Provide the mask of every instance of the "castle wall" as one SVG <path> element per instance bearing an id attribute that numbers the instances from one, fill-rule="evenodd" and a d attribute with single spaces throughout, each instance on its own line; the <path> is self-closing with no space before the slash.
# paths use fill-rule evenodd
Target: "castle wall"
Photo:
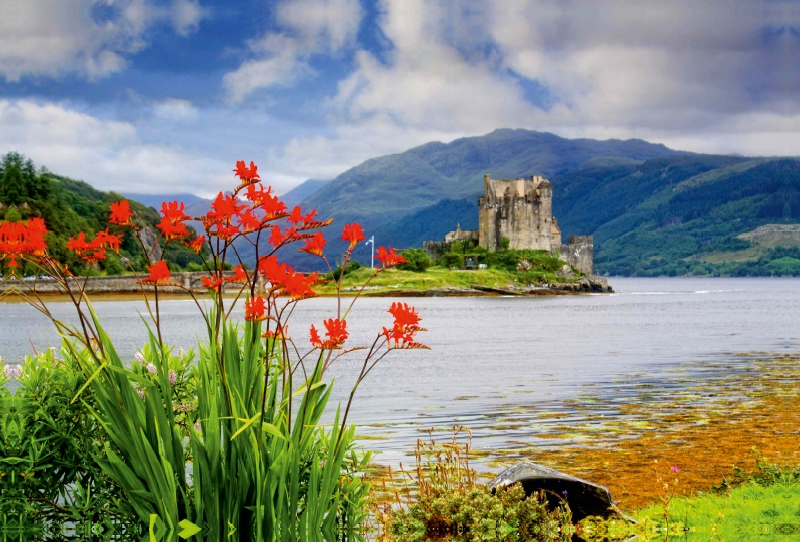
<path id="1" fill-rule="evenodd" d="M 588 276 L 593 276 L 593 236 L 570 236 L 568 245 L 559 245 L 551 252 L 556 256 L 572 265 Z"/>

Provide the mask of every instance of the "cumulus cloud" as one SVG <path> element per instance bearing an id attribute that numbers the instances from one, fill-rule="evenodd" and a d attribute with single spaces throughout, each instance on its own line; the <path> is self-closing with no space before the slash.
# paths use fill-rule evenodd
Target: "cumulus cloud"
<path id="1" fill-rule="evenodd" d="M 0 19 L 0 74 L 8 81 L 18 81 L 25 76 L 58 76 L 73 72 L 94 80 L 124 69 L 127 57 L 143 49 L 147 45 L 143 35 L 149 26 L 161 22 L 169 22 L 181 36 L 195 30 L 205 13 L 195 0 L 175 0 L 168 6 L 154 6 L 146 0 L 2 0 L 3 15 Z"/>
<path id="2" fill-rule="evenodd" d="M 0 148 L 20 152 L 33 159 L 36 164 L 47 166 L 51 171 L 88 182 L 99 189 L 141 193 L 186 192 L 210 195 L 230 181 L 229 165 L 213 158 L 187 152 L 179 148 L 145 143 L 140 140 L 136 127 L 129 123 L 102 119 L 57 104 L 42 104 L 24 100 L 16 101 L 0 100 Z"/>
<path id="3" fill-rule="evenodd" d="M 308 62 L 310 57 L 315 54 L 335 55 L 353 43 L 363 14 L 358 0 L 286 0 L 275 7 L 275 22 L 282 30 L 278 32 L 268 32 L 261 38 L 250 42 L 247 46 L 252 57 L 244 62 L 235 70 L 224 75 L 224 85 L 232 101 L 240 100 L 256 89 L 280 86 L 292 86 L 302 79 L 314 73 Z"/>
<path id="4" fill-rule="evenodd" d="M 310 171 L 311 162 L 300 155 L 309 149 L 326 164 L 353 165 L 371 156 L 398 151 L 434 139 L 449 141 L 459 137 L 482 134 L 499 127 L 517 127 L 554 132 L 565 137 L 642 138 L 693 151 L 774 155 L 800 153 L 800 6 L 797 2 L 746 0 L 742 2 L 676 0 L 672 2 L 611 0 L 605 2 L 545 0 L 381 0 L 378 25 L 391 47 L 381 52 L 361 50 L 355 54 L 355 69 L 339 83 L 338 92 L 325 105 L 335 133 L 326 137 L 295 138 L 279 156 L 298 165 L 299 170 Z M 543 105 L 525 93 L 533 86 L 547 95 Z"/>

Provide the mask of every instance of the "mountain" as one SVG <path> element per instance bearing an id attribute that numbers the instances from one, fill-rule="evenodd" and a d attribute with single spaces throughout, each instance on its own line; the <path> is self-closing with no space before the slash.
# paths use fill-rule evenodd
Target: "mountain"
<path id="1" fill-rule="evenodd" d="M 309 179 L 286 193 L 280 196 L 281 200 L 286 204 L 288 209 L 292 209 L 295 205 L 300 205 L 303 200 L 313 195 L 325 186 L 329 181 L 325 180 Z"/>
<path id="2" fill-rule="evenodd" d="M 422 245 L 425 240 L 439 240 L 459 223 L 463 229 L 477 228 L 477 197 L 482 191 L 482 175 L 489 172 L 493 178 L 518 178 L 540 173 L 550 179 L 554 189 L 553 208 L 566 242 L 570 235 L 594 235 L 596 270 L 601 273 L 644 276 L 665 275 L 755 275 L 788 274 L 800 275 L 800 232 L 785 225 L 800 222 L 800 160 L 792 158 L 772 159 L 727 155 L 703 155 L 678 152 L 642 141 L 567 140 L 553 135 L 523 130 L 497 130 L 485 136 L 458 140 L 448 144 L 430 143 L 399 154 L 371 159 L 339 176 L 303 202 L 303 207 L 317 207 L 322 216 L 335 216 L 339 224 L 355 220 L 363 222 L 368 236 L 375 234 L 376 242 L 402 248 Z M 353 254 L 364 262 L 369 256 L 368 247 L 358 247 Z M 333 254 L 340 247 L 333 241 Z"/>
<path id="3" fill-rule="evenodd" d="M 403 216 L 431 206 L 444 199 L 460 199 L 482 193 L 483 174 L 489 173 L 495 178 L 514 178 L 541 175 L 551 178 L 560 173 L 574 169 L 591 160 L 638 162 L 652 158 L 686 154 L 640 140 L 616 140 L 566 139 L 551 134 L 519 129 L 500 129 L 483 136 L 458 139 L 450 143 L 432 142 L 401 153 L 371 159 L 341 174 L 302 202 L 303 207 L 317 208 L 321 216 L 332 216 L 348 221 L 357 220 L 371 226 L 393 222 Z"/>

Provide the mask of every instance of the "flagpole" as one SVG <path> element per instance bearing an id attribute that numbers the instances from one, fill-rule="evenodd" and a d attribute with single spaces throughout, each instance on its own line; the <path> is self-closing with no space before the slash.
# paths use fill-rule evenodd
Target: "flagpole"
<path id="1" fill-rule="evenodd" d="M 374 238 L 374 234 L 370 239 L 365 242 L 365 245 L 372 244 L 371 248 L 372 252 L 371 257 L 371 269 L 374 269 L 374 255 L 375 249 Z"/>

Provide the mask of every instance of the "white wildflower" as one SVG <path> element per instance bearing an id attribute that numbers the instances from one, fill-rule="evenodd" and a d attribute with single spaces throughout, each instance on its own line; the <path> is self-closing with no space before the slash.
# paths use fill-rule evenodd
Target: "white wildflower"
<path id="1" fill-rule="evenodd" d="M 154 374 L 157 372 L 157 369 L 155 365 L 151 363 L 149 363 L 148 365 L 147 363 L 146 369 L 149 373 Z"/>
<path id="2" fill-rule="evenodd" d="M 22 373 L 22 366 L 18 364 L 8 364 L 3 367 L 4 374 L 8 378 L 18 378 Z"/>
<path id="3" fill-rule="evenodd" d="M 142 353 L 137 351 L 134 357 L 136 361 L 143 365 L 146 361 Z"/>
<path id="4" fill-rule="evenodd" d="M 179 347 L 176 355 L 178 359 L 182 359 L 184 356 L 184 351 L 182 347 Z"/>
<path id="5" fill-rule="evenodd" d="M 169 383 L 174 386 L 176 384 L 177 380 L 177 375 L 174 370 L 170 370 L 168 375 Z"/>

